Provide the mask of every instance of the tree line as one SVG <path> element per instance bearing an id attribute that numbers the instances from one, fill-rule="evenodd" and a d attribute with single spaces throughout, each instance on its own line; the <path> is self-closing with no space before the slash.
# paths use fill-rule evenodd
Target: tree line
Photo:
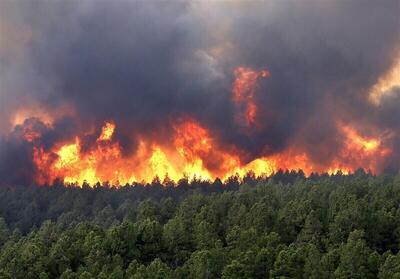
<path id="1" fill-rule="evenodd" d="M 242 179 L 233 177 L 224 182 L 195 180 L 190 182 L 184 179 L 176 183 L 165 178 L 161 183 L 158 178 L 148 185 L 142 184 L 128 185 L 116 188 L 109 185 L 66 187 L 59 182 L 47 187 L 0 187 L 0 278 L 198 278 L 380 278 L 400 278 L 400 176 L 387 174 L 376 176 L 359 171 L 351 175 L 314 175 L 305 179 L 303 172 L 280 172 L 269 178 L 257 177 L 250 173 Z"/>

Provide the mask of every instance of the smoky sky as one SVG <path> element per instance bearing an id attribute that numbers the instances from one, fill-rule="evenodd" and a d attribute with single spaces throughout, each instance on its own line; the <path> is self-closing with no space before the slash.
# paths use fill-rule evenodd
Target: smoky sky
<path id="1" fill-rule="evenodd" d="M 369 1 L 277 1 L 223 1 L 219 2 L 153 1 L 0 1 L 0 131 L 2 138 L 0 151 L 1 175 L 17 168 L 18 161 L 24 165 L 23 169 L 30 169 L 29 148 L 16 140 L 10 122 L 15 111 L 33 105 L 51 113 L 71 108 L 72 113 L 56 121 L 52 131 L 46 131 L 43 140 L 49 149 L 57 141 L 68 140 L 94 126 L 99 127 L 106 121 L 113 120 L 117 126 L 117 135 L 127 154 L 135 151 L 138 134 L 153 138 L 169 139 L 173 122 L 182 117 L 192 117 L 208 128 L 221 145 L 243 151 L 243 162 L 265 155 L 277 153 L 292 145 L 301 145 L 315 162 L 328 163 L 341 147 L 340 135 L 335 127 L 338 120 L 357 125 L 368 133 L 389 130 L 395 134 L 392 144 L 396 147 L 400 136 L 398 90 L 376 107 L 367 100 L 370 89 L 392 66 L 400 51 L 400 4 L 399 0 Z M 259 80 L 254 99 L 258 108 L 257 121 L 261 124 L 256 128 L 241 127 L 235 120 L 235 107 L 232 101 L 232 84 L 235 78 L 233 72 L 239 66 L 251 68 L 255 70 L 268 69 L 270 77 Z M 396 151 L 388 164 L 397 164 L 398 155 Z M 13 157 L 17 158 L 12 165 L 7 164 Z"/>

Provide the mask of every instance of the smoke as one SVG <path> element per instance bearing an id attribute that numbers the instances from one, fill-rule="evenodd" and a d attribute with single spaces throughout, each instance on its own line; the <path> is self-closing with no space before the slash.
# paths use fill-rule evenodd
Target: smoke
<path id="1" fill-rule="evenodd" d="M 9 181 L 29 182 L 33 168 L 30 149 L 33 143 L 15 139 L 18 130 L 30 124 L 22 121 L 15 127 L 15 119 L 24 110 L 27 117 L 40 117 L 43 121 L 43 111 L 54 123 L 46 132 L 41 129 L 43 143 L 48 150 L 57 142 L 71 140 L 77 134 L 86 134 L 84 148 L 96 140 L 87 131 L 100 128 L 105 121 L 114 121 L 118 128 L 116 136 L 127 155 L 137 150 L 139 137 L 166 141 L 170 140 L 173 123 L 182 117 L 192 117 L 210 130 L 220 145 L 239 150 L 244 164 L 258 157 L 276 154 L 289 148 L 296 147 L 307 153 L 311 160 L 322 166 L 330 163 L 343 147 L 343 136 L 336 126 L 338 122 L 355 124 L 365 135 L 386 135 L 384 144 L 393 149 L 393 153 L 380 168 L 398 167 L 400 131 L 398 89 L 392 88 L 393 93 L 383 98 L 378 107 L 368 100 L 370 89 L 391 68 L 400 50 L 400 34 L 399 1 L 316 1 L 306 0 L 301 1 L 232 1 L 226 2 L 92 1 L 1 1 L 0 6 L 0 134 L 2 138 L 0 146 L 0 180 L 14 172 Z M 256 127 L 243 127 L 237 120 L 235 105 L 232 101 L 232 85 L 235 79 L 234 69 L 241 66 L 257 70 L 268 69 L 270 77 L 259 80 L 254 97 L 257 108 Z M 23 170 L 23 174 L 13 170 Z"/>

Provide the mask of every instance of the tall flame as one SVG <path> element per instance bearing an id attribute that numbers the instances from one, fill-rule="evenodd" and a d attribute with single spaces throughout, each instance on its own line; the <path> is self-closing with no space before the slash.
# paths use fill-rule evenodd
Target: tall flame
<path id="1" fill-rule="evenodd" d="M 239 121 L 243 116 L 247 126 L 250 126 L 256 122 L 257 106 L 254 97 L 257 85 L 258 79 L 267 77 L 271 74 L 266 70 L 254 71 L 253 69 L 244 67 L 239 67 L 234 70 L 235 80 L 233 84 L 233 101 L 237 104 L 240 109 L 244 104 L 244 110 L 243 115 L 239 115 Z"/>

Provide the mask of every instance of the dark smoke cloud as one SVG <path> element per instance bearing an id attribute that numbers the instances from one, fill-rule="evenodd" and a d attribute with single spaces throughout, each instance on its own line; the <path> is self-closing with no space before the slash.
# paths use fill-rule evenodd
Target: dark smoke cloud
<path id="1" fill-rule="evenodd" d="M 341 147 L 340 135 L 336 129 L 337 120 L 373 127 L 377 130 L 390 129 L 399 139 L 398 94 L 392 94 L 391 101 L 384 101 L 378 108 L 367 102 L 369 89 L 391 66 L 400 48 L 400 32 L 399 1 L 306 1 L 235 1 L 220 3 L 129 1 L 1 1 L 0 6 L 0 31 L 7 42 L 0 44 L 1 108 L 0 132 L 4 138 L 0 148 L 0 178 L 15 169 L 33 170 L 29 155 L 29 144 L 13 140 L 14 135 L 9 135 L 11 114 L 19 108 L 34 103 L 46 110 L 56 111 L 67 104 L 73 108 L 73 116 L 56 121 L 53 131 L 47 131 L 43 140 L 48 149 L 56 142 L 69 139 L 93 126 L 100 127 L 104 121 L 112 119 L 118 125 L 117 136 L 127 154 L 136 149 L 136 135 L 167 139 L 171 133 L 171 121 L 183 116 L 191 116 L 210 128 L 223 145 L 236 147 L 245 151 L 243 161 L 251 160 L 256 156 L 273 154 L 283 150 L 289 145 L 302 146 L 316 163 L 328 164 Z M 255 96 L 259 110 L 258 119 L 262 128 L 244 130 L 235 120 L 235 109 L 231 99 L 231 87 L 234 80 L 233 69 L 239 66 L 270 70 L 271 78 L 261 79 Z M 15 177 L 27 177 L 22 182 L 29 181 L 29 174 L 16 173 Z M 9 163 L 13 155 L 23 159 Z M 87 146 L 95 139 L 88 137 L 85 141 Z"/>

